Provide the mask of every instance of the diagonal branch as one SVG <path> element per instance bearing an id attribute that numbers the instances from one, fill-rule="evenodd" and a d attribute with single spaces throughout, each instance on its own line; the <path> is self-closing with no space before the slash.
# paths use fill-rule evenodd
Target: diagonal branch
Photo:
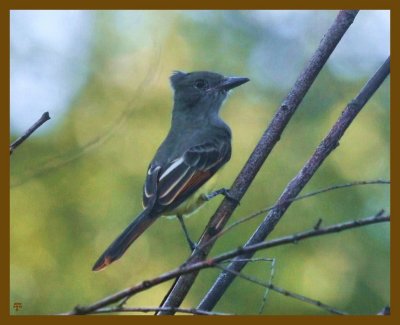
<path id="1" fill-rule="evenodd" d="M 253 245 L 263 241 L 273 230 L 288 208 L 291 204 L 291 200 L 297 196 L 312 177 L 323 162 L 334 149 L 339 145 L 339 141 L 354 119 L 368 101 L 390 73 L 390 56 L 361 90 L 357 97 L 348 104 L 339 118 L 308 161 L 299 172 L 287 186 L 276 203 L 276 208 L 270 211 L 264 220 L 248 241 L 245 246 Z M 197 309 L 207 310 L 211 310 L 219 300 L 235 278 L 235 275 L 231 272 L 222 272 L 199 305 Z M 240 272 L 246 263 L 242 261 L 233 261 L 227 268 L 233 271 Z M 254 253 L 251 253 L 239 257 L 241 258 L 250 258 Z"/>
<path id="2" fill-rule="evenodd" d="M 275 114 L 270 124 L 232 186 L 230 194 L 238 200 L 236 201 L 224 199 L 207 226 L 199 242 L 200 245 L 209 241 L 217 233 L 221 231 L 233 213 L 237 205 L 244 195 L 266 159 L 269 155 L 275 145 L 279 140 L 283 131 L 321 70 L 343 36 L 354 20 L 358 12 L 357 10 L 344 10 L 339 12 L 335 20 L 327 32 L 322 39 L 317 49 L 311 58 L 309 62 L 298 78 L 293 87 Z M 161 304 L 162 307 L 179 307 L 195 280 L 197 273 L 196 272 L 180 277 L 173 285 Z M 187 263 L 195 263 L 204 259 L 211 249 L 215 241 L 211 241 L 209 245 L 201 250 L 196 250 Z M 169 312 L 159 312 L 158 315 L 168 314 L 172 314 Z"/>
<path id="3" fill-rule="evenodd" d="M 10 146 L 10 155 L 13 153 L 16 148 L 20 145 L 28 138 L 43 124 L 47 121 L 50 120 L 50 116 L 48 112 L 46 112 L 42 114 L 42 115 L 23 135 L 13 142 Z"/>

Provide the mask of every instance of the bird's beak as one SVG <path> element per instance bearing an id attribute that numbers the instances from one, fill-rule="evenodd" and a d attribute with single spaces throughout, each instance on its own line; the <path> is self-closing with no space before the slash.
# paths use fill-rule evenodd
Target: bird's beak
<path id="1" fill-rule="evenodd" d="M 245 83 L 249 81 L 250 80 L 249 78 L 241 77 L 225 77 L 222 81 L 222 82 L 215 87 L 217 88 L 215 89 L 228 91 Z"/>

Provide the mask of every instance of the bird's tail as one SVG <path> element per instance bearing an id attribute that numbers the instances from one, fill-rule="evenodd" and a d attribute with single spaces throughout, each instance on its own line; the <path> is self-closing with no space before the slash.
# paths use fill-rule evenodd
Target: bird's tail
<path id="1" fill-rule="evenodd" d="M 99 258 L 94 265 L 92 269 L 93 271 L 97 271 L 101 270 L 106 267 L 113 262 L 121 257 L 129 247 L 157 218 L 157 215 L 151 214 L 148 210 L 144 210 L 112 243 Z"/>

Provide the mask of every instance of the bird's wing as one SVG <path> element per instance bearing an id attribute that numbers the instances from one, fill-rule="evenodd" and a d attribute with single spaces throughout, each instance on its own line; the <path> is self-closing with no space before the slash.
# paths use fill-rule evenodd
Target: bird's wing
<path id="1" fill-rule="evenodd" d="M 145 208 L 154 206 L 154 203 L 163 210 L 175 208 L 192 194 L 209 179 L 213 176 L 218 169 L 230 159 L 231 151 L 230 142 L 216 144 L 211 142 L 195 146 L 184 152 L 183 155 L 171 161 L 164 166 L 156 165 L 150 165 L 143 192 L 143 203 Z"/>

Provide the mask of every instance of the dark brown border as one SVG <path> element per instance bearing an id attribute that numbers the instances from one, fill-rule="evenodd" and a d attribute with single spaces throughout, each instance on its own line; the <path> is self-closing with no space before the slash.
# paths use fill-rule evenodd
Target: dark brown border
<path id="1" fill-rule="evenodd" d="M 1 68 L 1 79 L 2 103 L 0 129 L 2 133 L 1 140 L 3 152 L 0 171 L 1 187 L 0 205 L 2 213 L 0 232 L 2 240 L 1 249 L 1 255 L 4 262 L 1 267 L 0 318 L 3 324 L 29 322 L 51 323 L 55 322 L 64 323 L 73 321 L 79 323 L 87 323 L 93 321 L 97 323 L 107 323 L 111 321 L 126 322 L 171 322 L 178 323 L 187 322 L 189 316 L 156 318 L 152 317 L 138 316 L 134 318 L 117 316 L 75 316 L 73 320 L 69 317 L 35 316 L 10 316 L 8 303 L 10 290 L 9 283 L 9 157 L 8 151 L 9 139 L 9 97 L 9 9 L 16 9 L 229 9 L 361 9 L 391 9 L 391 89 L 397 89 L 391 96 L 391 123 L 391 170 L 391 197 L 395 198 L 399 196 L 397 183 L 399 172 L 397 167 L 399 150 L 398 149 L 399 128 L 396 124 L 399 120 L 399 103 L 398 94 L 399 84 L 397 75 L 398 71 L 398 51 L 400 23 L 399 0 L 349 0 L 345 1 L 341 0 L 326 2 L 307 0 L 287 0 L 270 3 L 264 0 L 251 0 L 236 2 L 203 0 L 190 2 L 186 0 L 154 1 L 132 1 L 128 3 L 117 0 L 111 1 L 87 0 L 83 3 L 77 0 L 44 1 L 40 0 L 15 0 L 13 1 L 0 1 L 1 10 L 0 17 L 2 53 Z M 391 316 L 387 317 L 370 316 L 354 317 L 321 317 L 317 316 L 287 317 L 272 316 L 267 318 L 260 316 L 247 316 L 225 317 L 223 321 L 228 322 L 245 320 L 259 322 L 304 322 L 308 324 L 346 322 L 352 323 L 357 321 L 365 323 L 388 322 L 398 322 L 398 295 L 399 273 L 397 257 L 400 245 L 398 236 L 393 236 L 398 227 L 397 213 L 398 209 L 398 200 L 392 200 L 391 253 Z M 222 318 L 208 317 L 206 321 L 221 322 Z M 204 322 L 203 318 L 191 318 L 190 322 L 197 321 Z"/>
<path id="2" fill-rule="evenodd" d="M 53 1 L 39 0 L 35 1 L 27 0 L 13 0 L 4 6 L 9 9 L 361 9 L 385 9 L 394 8 L 396 0 L 351 0 L 347 1 L 343 0 L 338 0 L 329 2 L 325 1 L 301 0 L 289 0 L 270 2 L 263 0 L 237 1 L 216 1 L 208 0 L 198 1 L 176 0 L 165 1 L 161 0 L 139 1 L 125 1 L 117 0 L 113 1 L 95 0 L 87 0 L 83 1 L 75 0 L 66 1 L 68 0 Z"/>

